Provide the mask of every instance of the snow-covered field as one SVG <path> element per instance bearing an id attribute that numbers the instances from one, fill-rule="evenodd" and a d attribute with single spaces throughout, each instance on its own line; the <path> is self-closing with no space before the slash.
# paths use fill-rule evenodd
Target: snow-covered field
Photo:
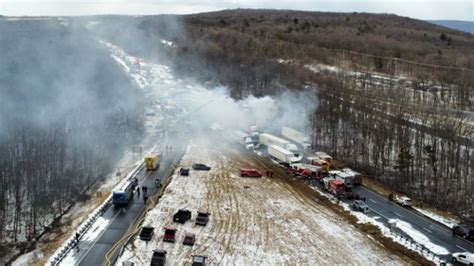
<path id="1" fill-rule="evenodd" d="M 460 223 L 460 221 L 456 219 L 452 218 L 445 217 L 424 209 L 418 208 L 415 207 L 414 209 L 419 212 L 433 220 L 434 220 L 448 227 L 449 228 L 451 228 Z"/>
<path id="2" fill-rule="evenodd" d="M 130 261 L 138 265 L 149 264 L 153 250 L 161 248 L 167 251 L 167 260 L 169 264 L 180 265 L 191 262 L 191 255 L 206 255 L 212 265 L 220 264 L 229 265 L 284 264 L 312 265 L 319 264 L 356 264 L 360 265 L 399 264 L 404 263 L 399 258 L 388 253 L 380 246 L 331 211 L 317 204 L 314 200 L 300 194 L 290 186 L 277 180 L 264 177 L 255 179 L 239 177 L 238 172 L 239 167 L 257 167 L 256 163 L 239 152 L 223 143 L 215 143 L 211 145 L 194 142 L 183 158 L 181 165 L 188 166 L 195 162 L 202 162 L 210 165 L 213 169 L 208 172 L 191 171 L 190 176 L 184 177 L 176 173 L 156 207 L 147 214 L 144 225 L 155 226 L 155 235 L 151 241 L 147 242 L 134 238 L 126 247 L 115 265 L 121 265 L 125 261 Z M 193 214 L 192 220 L 183 225 L 172 223 L 172 215 L 180 208 L 190 209 Z M 173 244 L 163 242 L 163 226 L 174 225 L 177 229 L 177 241 Z M 211 212 L 210 221 L 206 227 L 194 226 L 194 219 L 198 210 Z M 196 244 L 192 247 L 182 245 L 185 231 L 195 233 L 197 238 Z"/>

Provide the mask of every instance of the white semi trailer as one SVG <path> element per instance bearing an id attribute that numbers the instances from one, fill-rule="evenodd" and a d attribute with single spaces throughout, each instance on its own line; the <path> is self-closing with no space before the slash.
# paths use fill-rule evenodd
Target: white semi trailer
<path id="1" fill-rule="evenodd" d="M 238 142 L 242 145 L 247 149 L 253 149 L 254 147 L 254 143 L 250 135 L 242 131 L 236 130 L 238 131 L 234 131 L 234 134 Z"/>
<path id="2" fill-rule="evenodd" d="M 269 145 L 268 148 L 268 153 L 272 159 L 273 159 L 281 163 L 288 164 L 292 164 L 297 162 L 301 160 L 300 159 L 294 156 L 293 152 L 287 150 L 279 146 L 275 145 Z"/>
<path id="3" fill-rule="evenodd" d="M 267 133 L 263 133 L 259 135 L 259 142 L 264 145 L 268 148 L 271 144 L 272 145 L 278 146 L 284 149 L 293 153 L 294 157 L 299 158 L 300 162 L 302 160 L 302 156 L 299 151 L 297 146 L 294 144 L 288 141 L 272 135 Z"/>
<path id="4" fill-rule="evenodd" d="M 310 140 L 309 136 L 308 136 L 303 133 L 292 128 L 283 126 L 282 129 L 281 134 L 286 138 L 290 140 L 300 144 L 306 149 L 310 148 L 311 146 Z"/>

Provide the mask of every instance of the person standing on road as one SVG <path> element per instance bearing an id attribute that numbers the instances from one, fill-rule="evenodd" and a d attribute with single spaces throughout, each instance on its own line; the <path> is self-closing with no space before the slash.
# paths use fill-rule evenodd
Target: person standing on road
<path id="1" fill-rule="evenodd" d="M 145 194 L 143 198 L 144 200 L 144 204 L 148 203 L 147 202 L 148 197 L 147 197 Z"/>
<path id="2" fill-rule="evenodd" d="M 145 197 L 147 194 L 148 187 L 144 185 L 142 188 L 144 195 Z"/>
<path id="3" fill-rule="evenodd" d="M 137 192 L 138 198 L 140 195 L 140 188 L 141 187 L 137 186 Z"/>
<path id="4" fill-rule="evenodd" d="M 79 243 L 80 239 L 80 234 L 77 232 L 76 231 L 75 238 L 75 242 L 78 243 Z"/>

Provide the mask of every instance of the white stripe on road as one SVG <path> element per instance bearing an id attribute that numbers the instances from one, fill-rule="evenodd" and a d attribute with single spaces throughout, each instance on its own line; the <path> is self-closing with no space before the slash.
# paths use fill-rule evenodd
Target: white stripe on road
<path id="1" fill-rule="evenodd" d="M 374 203 L 376 203 L 376 201 L 372 199 L 370 199 L 368 200 Z"/>
<path id="2" fill-rule="evenodd" d="M 466 252 L 468 252 L 468 250 L 467 250 L 462 247 L 458 245 L 455 246 Z"/>
<path id="3" fill-rule="evenodd" d="M 423 230 L 428 231 L 426 232 L 432 233 L 432 231 L 426 228 L 423 228 Z"/>
<path id="4" fill-rule="evenodd" d="M 396 212 L 393 212 L 394 214 L 400 217 L 404 217 L 402 215 Z"/>

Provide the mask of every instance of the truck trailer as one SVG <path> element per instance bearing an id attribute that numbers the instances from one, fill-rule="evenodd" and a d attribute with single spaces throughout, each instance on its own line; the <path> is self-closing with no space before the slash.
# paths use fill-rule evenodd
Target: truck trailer
<path id="1" fill-rule="evenodd" d="M 293 153 L 293 152 L 287 150 L 283 148 L 276 145 L 269 145 L 268 148 L 268 153 L 272 159 L 284 164 L 289 165 L 293 163 L 299 162 L 299 158 L 295 157 Z"/>
<path id="2" fill-rule="evenodd" d="M 308 136 L 303 133 L 292 128 L 283 126 L 281 132 L 282 136 L 290 140 L 300 144 L 302 145 L 304 149 L 307 149 L 311 147 L 310 139 L 309 136 Z"/>
<path id="3" fill-rule="evenodd" d="M 234 131 L 234 135 L 236 138 L 239 144 L 243 145 L 246 149 L 253 149 L 254 147 L 254 143 L 250 135 L 242 131 L 236 130 L 238 131 Z"/>
<path id="4" fill-rule="evenodd" d="M 299 158 L 298 162 L 299 161 L 303 158 L 302 157 L 296 145 L 288 141 L 272 135 L 267 133 L 263 133 L 259 135 L 259 142 L 264 145 L 268 148 L 270 145 L 274 145 L 291 152 L 293 153 L 294 157 Z"/>

